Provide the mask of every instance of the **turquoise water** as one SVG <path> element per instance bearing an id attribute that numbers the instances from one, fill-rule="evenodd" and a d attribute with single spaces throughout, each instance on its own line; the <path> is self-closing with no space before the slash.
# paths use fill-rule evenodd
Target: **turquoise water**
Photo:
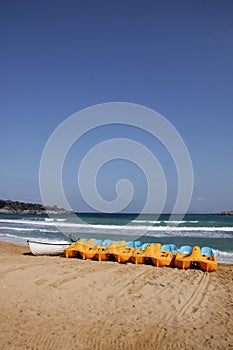
<path id="1" fill-rule="evenodd" d="M 28 239 L 52 240 L 57 241 L 66 241 L 70 233 L 77 239 L 81 237 L 93 237 L 101 239 L 109 238 L 116 240 L 135 240 L 139 239 L 143 242 L 160 242 L 161 244 L 174 243 L 179 247 L 182 245 L 190 245 L 209 246 L 213 248 L 217 256 L 218 261 L 233 263 L 233 216 L 221 215 L 187 214 L 182 218 L 178 215 L 171 217 L 167 214 L 162 214 L 157 220 L 154 215 L 112 214 L 95 214 L 61 215 L 52 216 L 42 215 L 8 215 L 0 214 L 0 240 L 26 244 Z"/>

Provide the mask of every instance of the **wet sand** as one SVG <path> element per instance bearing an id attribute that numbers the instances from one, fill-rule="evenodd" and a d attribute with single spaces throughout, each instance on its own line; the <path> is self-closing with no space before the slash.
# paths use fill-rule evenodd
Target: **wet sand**
<path id="1" fill-rule="evenodd" d="M 217 272 L 205 273 L 199 270 L 179 270 L 175 268 L 159 268 L 148 265 L 120 264 L 116 262 L 101 262 L 60 257 L 32 256 L 27 246 L 4 242 L 0 242 L 0 262 L 1 290 L 0 306 L 1 310 L 0 337 L 0 349 L 12 350 L 17 349 L 60 350 L 127 349 L 180 349 L 233 349 L 233 265 L 219 264 Z"/>

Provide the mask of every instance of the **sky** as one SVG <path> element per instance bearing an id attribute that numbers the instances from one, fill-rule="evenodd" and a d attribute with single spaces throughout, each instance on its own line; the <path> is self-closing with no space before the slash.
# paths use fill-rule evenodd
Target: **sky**
<path id="1" fill-rule="evenodd" d="M 229 0 L 217 0 L 97 1 L 13 1 L 2 0 L 0 4 L 0 153 L 0 198 L 30 202 L 42 203 L 39 182 L 39 172 L 42 153 L 51 135 L 57 127 L 75 113 L 95 105 L 113 102 L 122 102 L 140 105 L 158 112 L 175 127 L 185 143 L 191 158 L 194 177 L 193 193 L 188 212 L 215 212 L 233 209 L 233 10 L 233 2 Z M 145 131 L 129 126 L 119 124 L 102 126 L 94 129 L 84 135 L 71 146 L 64 163 L 62 174 L 65 197 L 74 211 L 93 211 L 81 195 L 77 176 L 83 157 L 98 144 L 113 138 L 124 138 L 136 141 L 148 148 L 159 160 L 167 181 L 167 190 L 164 212 L 172 212 L 178 191 L 177 169 L 173 159 L 164 145 Z M 134 193 L 131 203 L 123 210 L 130 212 L 141 212 L 146 198 L 148 185 L 146 175 L 134 163 L 125 159 L 115 159 L 104 165 L 96 176 L 96 182 L 99 193 L 107 202 L 116 199 L 116 182 L 123 178 L 128 178 L 134 186 Z M 89 187 L 88 181 L 81 190 Z"/>

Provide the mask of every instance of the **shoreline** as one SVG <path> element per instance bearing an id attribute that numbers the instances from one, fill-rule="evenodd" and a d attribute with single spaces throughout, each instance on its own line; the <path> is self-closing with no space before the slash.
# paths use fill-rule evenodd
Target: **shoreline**
<path id="1" fill-rule="evenodd" d="M 23 243 L 15 242 L 8 240 L 10 241 L 2 240 L 0 238 L 0 246 L 2 242 L 3 243 L 9 244 L 8 243 L 13 245 L 18 246 L 19 249 L 24 247 L 27 247 L 28 253 L 29 254 L 30 254 L 30 250 L 28 246 L 27 242 Z M 232 265 L 233 267 L 233 262 L 221 262 L 217 261 L 219 267 L 220 266 L 227 266 Z"/>
<path id="2" fill-rule="evenodd" d="M 24 349 L 40 349 L 107 349 L 185 349 L 186 343 L 190 349 L 230 349 L 233 345 L 233 310 L 232 306 L 233 284 L 233 264 L 221 264 L 216 272 L 206 273 L 199 270 L 179 270 L 175 268 L 158 268 L 148 265 L 120 264 L 116 262 L 99 262 L 90 260 L 70 259 L 64 257 L 32 256 L 27 245 L 5 242 L 0 242 L 1 306 L 2 319 L 0 337 L 0 348 L 5 350 Z"/>
<path id="3" fill-rule="evenodd" d="M 24 246 L 27 246 L 27 242 L 21 242 L 23 241 L 19 238 L 15 238 L 15 240 L 11 239 L 12 240 L 8 239 L 4 239 L 0 238 L 0 242 L 1 242 L 16 244 Z M 227 259 L 226 257 L 224 261 L 224 258 L 221 258 L 221 261 L 218 260 L 218 255 L 217 257 L 217 262 L 219 266 L 219 264 L 226 265 L 233 265 L 233 262 L 231 258 L 231 261 L 227 261 Z M 35 240 L 37 240 L 36 238 Z"/>

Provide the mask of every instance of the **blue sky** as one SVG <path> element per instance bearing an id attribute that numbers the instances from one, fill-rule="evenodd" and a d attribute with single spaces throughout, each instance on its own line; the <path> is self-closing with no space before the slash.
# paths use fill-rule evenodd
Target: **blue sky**
<path id="1" fill-rule="evenodd" d="M 96 104 L 118 101 L 134 103 L 156 110 L 171 122 L 183 138 L 191 156 L 194 172 L 194 190 L 189 212 L 209 212 L 233 209 L 233 133 L 233 4 L 231 0 L 205 0 L 111 1 L 69 1 L 0 1 L 0 40 L 1 44 L 0 67 L 0 118 L 1 123 L 0 134 L 0 198 L 41 203 L 39 184 L 39 168 L 41 156 L 46 143 L 51 134 L 66 118 L 80 110 Z M 164 211 L 171 211 L 176 195 L 177 179 L 176 170 L 166 150 L 148 135 L 122 127 L 115 128 L 110 126 L 92 132 L 75 143 L 69 153 L 64 166 L 64 190 L 74 210 L 85 211 L 90 210 L 80 196 L 77 184 L 77 173 L 79 164 L 86 151 L 97 143 L 112 137 L 132 137 L 153 150 L 160 161 L 167 179 L 168 193 Z M 99 191 L 106 200 L 114 199 L 114 187 L 118 177 L 125 177 L 127 173 L 135 186 L 135 196 L 128 211 L 140 211 L 145 199 L 146 182 L 141 171 L 131 164 L 118 160 L 103 168 L 98 180 Z"/>

